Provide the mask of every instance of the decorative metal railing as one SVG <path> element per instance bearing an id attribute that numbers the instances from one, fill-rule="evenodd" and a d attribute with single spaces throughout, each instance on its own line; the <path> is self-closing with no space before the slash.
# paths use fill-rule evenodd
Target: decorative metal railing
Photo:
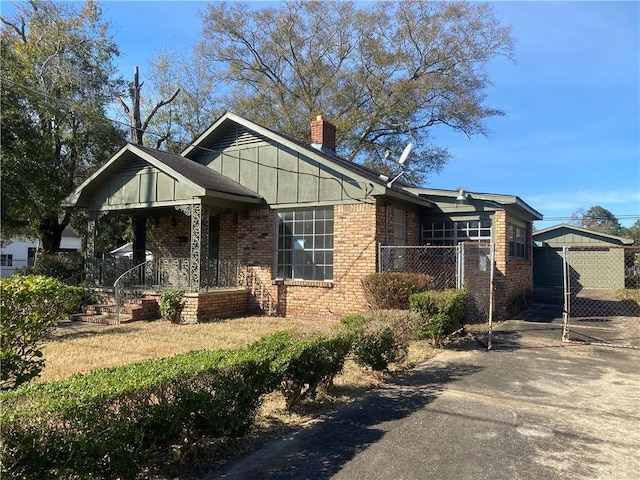
<path id="1" fill-rule="evenodd" d="M 191 291 L 196 291 L 214 288 L 224 288 L 244 286 L 247 267 L 235 261 L 211 259 L 205 260 L 201 263 L 199 285 L 191 276 L 191 263 L 189 258 L 154 258 L 138 265 L 134 264 L 131 259 L 110 259 L 101 262 L 94 267 L 94 282 L 96 286 L 112 287 L 117 279 L 122 288 L 155 289 L 179 288 Z"/>

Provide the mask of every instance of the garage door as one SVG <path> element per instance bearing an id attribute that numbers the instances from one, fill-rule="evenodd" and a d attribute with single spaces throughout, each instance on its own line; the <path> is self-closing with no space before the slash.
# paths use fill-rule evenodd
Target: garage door
<path id="1" fill-rule="evenodd" d="M 571 248 L 568 260 L 572 282 L 584 288 L 615 288 L 617 289 L 625 287 L 624 250 L 621 248 L 589 248 L 579 249 Z"/>

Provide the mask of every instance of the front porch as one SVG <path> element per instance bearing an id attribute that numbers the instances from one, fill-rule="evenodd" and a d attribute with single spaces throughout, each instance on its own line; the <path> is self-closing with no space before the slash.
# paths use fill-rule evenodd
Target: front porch
<path id="1" fill-rule="evenodd" d="M 159 296 L 161 292 L 171 289 L 184 290 L 187 295 L 186 315 L 196 321 L 242 313 L 241 309 L 256 310 L 269 314 L 278 314 L 277 300 L 273 298 L 271 286 L 264 275 L 260 278 L 264 265 L 252 266 L 240 263 L 233 241 L 238 238 L 221 239 L 220 218 L 227 213 L 236 218 L 264 205 L 264 199 L 247 188 L 203 165 L 178 155 L 128 143 L 65 200 L 64 206 L 87 209 L 89 216 L 86 249 L 86 283 L 92 288 L 113 289 L 115 307 L 120 310 L 127 296 Z M 110 258 L 98 260 L 103 253 L 96 251 L 96 241 L 102 221 L 111 214 L 123 214 L 130 217 L 133 228 L 132 258 Z M 210 299 L 221 298 L 222 292 L 248 292 L 246 301 L 229 293 L 224 301 Z M 209 304 L 226 307 L 216 313 Z M 147 256 L 147 241 L 153 254 L 152 259 Z"/>
<path id="2" fill-rule="evenodd" d="M 237 262 L 208 259 L 204 263 L 199 284 L 196 289 L 190 279 L 190 258 L 153 258 L 135 266 L 132 258 L 110 258 L 96 263 L 92 268 L 95 276 L 89 286 L 96 303 L 87 306 L 83 320 L 104 323 L 119 323 L 123 321 L 151 320 L 159 317 L 158 308 L 161 293 L 168 290 L 184 290 L 185 307 L 181 319 L 186 323 L 196 323 L 248 314 L 281 315 L 278 302 L 271 293 L 270 288 L 263 283 L 252 268 Z"/>

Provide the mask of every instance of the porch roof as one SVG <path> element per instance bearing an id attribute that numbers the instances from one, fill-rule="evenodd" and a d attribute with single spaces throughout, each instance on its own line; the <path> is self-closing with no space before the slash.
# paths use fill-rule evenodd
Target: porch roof
<path id="1" fill-rule="evenodd" d="M 176 154 L 139 145 L 128 143 L 105 164 L 67 197 L 63 202 L 63 206 L 70 207 L 78 206 L 98 210 L 109 210 L 131 208 L 139 208 L 187 203 L 192 203 L 196 199 L 207 199 L 256 204 L 264 202 L 260 196 L 236 182 L 194 161 Z M 179 188 L 173 184 L 179 183 Z"/>

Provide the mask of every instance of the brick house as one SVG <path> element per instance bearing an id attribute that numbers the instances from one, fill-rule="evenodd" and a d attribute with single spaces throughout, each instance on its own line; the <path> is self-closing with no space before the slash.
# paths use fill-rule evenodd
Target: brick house
<path id="1" fill-rule="evenodd" d="M 175 287 L 187 289 L 186 321 L 194 321 L 239 314 L 253 308 L 280 315 L 309 317 L 324 316 L 338 317 L 366 309 L 360 279 L 377 269 L 378 245 L 454 244 L 464 241 L 493 241 L 496 246 L 496 265 L 499 272 L 496 287 L 503 292 L 496 304 L 497 318 L 506 316 L 527 302 L 532 290 L 531 224 L 542 216 L 518 197 L 410 187 L 400 182 L 390 183 L 376 172 L 335 156 L 335 127 L 319 116 L 311 124 L 312 145 L 307 145 L 227 112 L 179 155 L 128 143 L 64 201 L 67 207 L 86 208 L 90 213 L 89 232 L 95 233 L 101 217 L 116 212 L 154 221 L 154 265 L 146 265 L 147 290 Z M 144 262 L 145 222 L 137 222 L 134 259 Z M 88 277 L 98 285 L 104 283 L 98 266 L 88 261 Z M 88 258 L 95 258 L 92 238 L 87 239 Z"/>

